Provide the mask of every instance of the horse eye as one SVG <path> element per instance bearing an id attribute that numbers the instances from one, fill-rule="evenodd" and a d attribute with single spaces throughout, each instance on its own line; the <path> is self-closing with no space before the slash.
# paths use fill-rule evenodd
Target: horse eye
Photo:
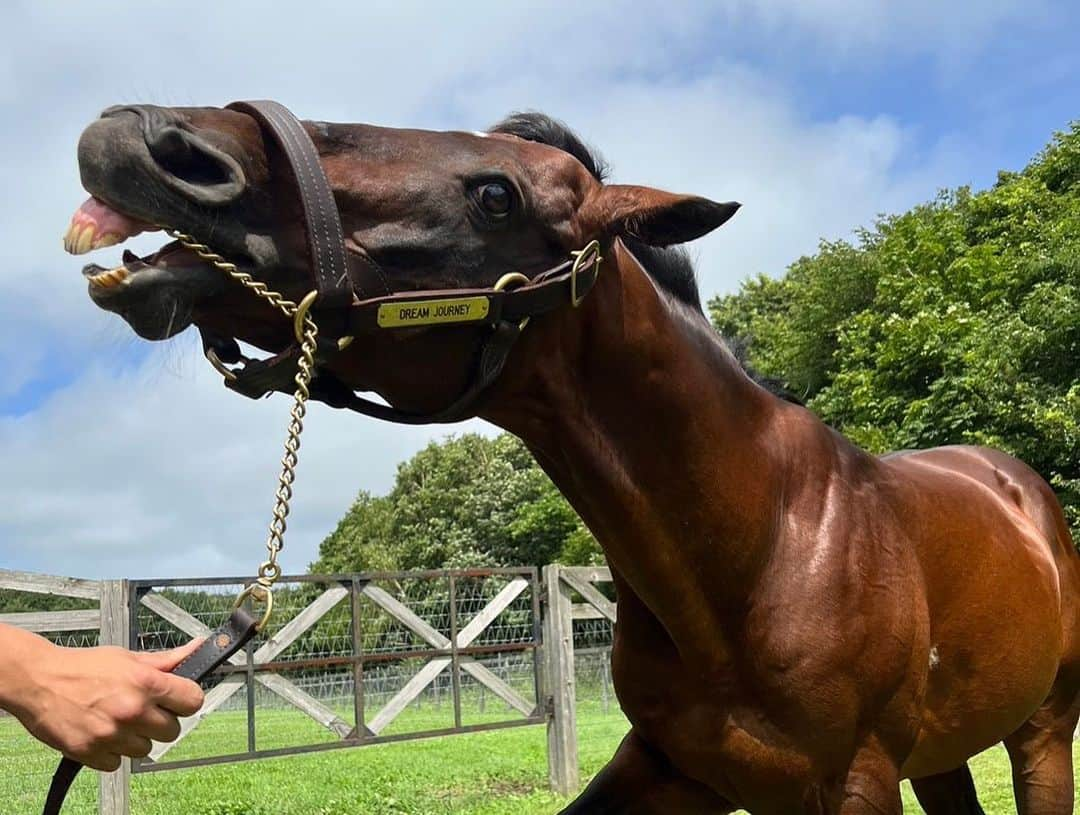
<path id="1" fill-rule="evenodd" d="M 511 191 L 506 184 L 499 182 L 489 182 L 480 186 L 477 192 L 478 200 L 486 212 L 495 216 L 504 216 L 510 213 L 513 199 Z"/>

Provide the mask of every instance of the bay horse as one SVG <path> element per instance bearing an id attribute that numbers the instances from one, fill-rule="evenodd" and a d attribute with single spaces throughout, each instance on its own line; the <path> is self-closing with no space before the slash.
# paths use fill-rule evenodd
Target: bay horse
<path id="1" fill-rule="evenodd" d="M 1012 763 L 1017 806 L 1024 815 L 1064 815 L 1073 811 L 1072 736 L 1080 711 L 1080 560 L 1052 488 L 1024 463 L 992 449 L 958 446 L 872 457 L 798 405 L 779 397 L 750 377 L 702 312 L 691 265 L 675 246 L 694 240 L 731 219 L 739 205 L 604 181 L 599 161 L 568 128 L 541 114 L 515 114 L 486 133 L 437 132 L 306 121 L 340 213 L 349 260 L 375 270 L 392 292 L 493 286 L 506 272 L 538 273 L 596 239 L 603 267 L 584 301 L 533 318 L 510 349 L 500 373 L 467 411 L 520 436 L 605 549 L 617 591 L 619 613 L 612 658 L 614 685 L 631 729 L 611 761 L 564 814 L 675 815 L 682 813 L 901 813 L 900 780 L 909 777 L 926 813 L 981 813 L 966 760 L 1003 740 Z M 286 167 L 254 117 L 238 110 L 131 105 L 111 108 L 85 130 L 78 149 L 82 182 L 92 198 L 77 211 L 65 245 L 78 254 L 162 225 L 189 233 L 297 302 L 309 288 L 304 224 Z M 238 339 L 278 355 L 294 343 L 290 322 L 181 244 L 173 243 L 143 259 L 126 252 L 120 268 L 86 267 L 90 297 L 148 339 L 164 339 L 193 324 L 228 354 Z M 378 393 L 397 410 L 434 415 L 466 389 L 486 327 L 450 324 L 371 333 L 344 349 L 326 348 L 319 369 L 347 388 Z"/>

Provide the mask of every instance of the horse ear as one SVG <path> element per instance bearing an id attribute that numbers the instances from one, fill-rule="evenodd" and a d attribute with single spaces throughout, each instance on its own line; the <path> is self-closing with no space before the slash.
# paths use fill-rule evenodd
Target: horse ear
<path id="1" fill-rule="evenodd" d="M 580 210 L 580 215 L 587 234 L 619 235 L 631 237 L 653 246 L 665 246 L 694 240 L 710 232 L 724 223 L 735 214 L 741 204 L 733 202 L 719 203 L 697 196 L 675 194 L 647 187 L 627 185 L 604 185 L 587 199 Z"/>

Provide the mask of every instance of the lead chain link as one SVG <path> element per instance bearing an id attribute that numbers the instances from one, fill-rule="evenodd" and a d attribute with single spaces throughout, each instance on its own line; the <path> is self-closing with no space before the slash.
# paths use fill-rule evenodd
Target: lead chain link
<path id="1" fill-rule="evenodd" d="M 272 586 L 282 573 L 276 557 L 283 547 L 294 481 L 307 402 L 310 395 L 309 387 L 314 367 L 314 356 L 317 345 L 318 328 L 309 314 L 304 312 L 298 369 L 294 381 L 296 386 L 284 448 L 274 505 L 266 545 L 269 557 L 259 566 L 257 583 L 265 589 L 268 597 Z M 286 317 L 295 318 L 299 309 L 297 304 L 274 291 L 190 235 L 166 228 L 167 233 L 181 244 L 282 312 Z"/>

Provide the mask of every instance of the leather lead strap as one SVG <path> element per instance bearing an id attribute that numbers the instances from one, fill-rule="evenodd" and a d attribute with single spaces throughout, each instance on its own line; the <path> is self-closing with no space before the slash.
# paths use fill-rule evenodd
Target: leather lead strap
<path id="1" fill-rule="evenodd" d="M 270 100 L 235 101 L 226 107 L 252 116 L 265 130 L 272 134 L 278 146 L 285 154 L 302 204 L 309 247 L 314 288 L 318 291 L 317 308 L 349 306 L 353 297 L 353 282 L 350 276 L 350 261 L 345 249 L 344 235 L 337 206 L 314 144 L 299 120 L 284 105 Z M 373 275 L 365 275 L 360 288 L 370 287 L 373 279 L 381 281 L 381 273 L 372 268 Z M 380 292 L 376 289 L 360 295 L 371 296 Z"/>
<path id="2" fill-rule="evenodd" d="M 195 681 L 200 681 L 246 645 L 256 632 L 259 621 L 243 608 L 237 608 L 223 625 L 211 633 L 201 646 L 171 672 L 175 675 Z M 68 792 L 83 765 L 71 758 L 64 757 L 54 774 L 43 810 L 43 815 L 59 815 Z"/>

